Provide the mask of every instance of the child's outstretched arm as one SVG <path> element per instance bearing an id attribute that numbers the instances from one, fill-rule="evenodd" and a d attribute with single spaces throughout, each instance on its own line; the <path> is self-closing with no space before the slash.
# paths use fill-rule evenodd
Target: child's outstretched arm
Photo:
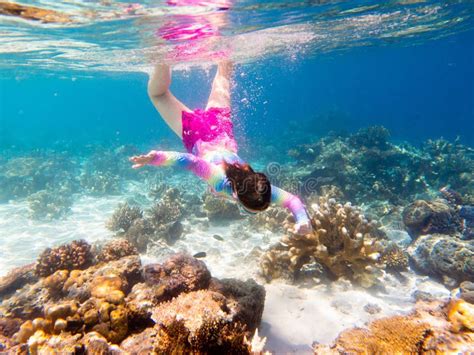
<path id="1" fill-rule="evenodd" d="M 182 136 L 182 111 L 192 111 L 187 107 L 173 95 L 169 89 L 171 82 L 171 70 L 169 66 L 165 64 L 159 64 L 155 66 L 153 74 L 150 76 L 148 84 L 148 94 L 153 104 L 170 128 L 180 137 Z"/>
<path id="2" fill-rule="evenodd" d="M 175 166 L 189 170 L 199 177 L 207 182 L 212 188 L 216 189 L 217 184 L 223 180 L 224 176 L 223 171 L 214 165 L 204 160 L 199 158 L 192 154 L 169 151 L 152 151 L 145 155 L 135 156 L 130 158 L 130 162 L 134 163 L 133 168 L 139 168 L 145 165 L 166 166 Z"/>
<path id="3" fill-rule="evenodd" d="M 312 227 L 311 222 L 305 207 L 302 201 L 298 197 L 279 188 L 272 185 L 271 188 L 272 193 L 272 197 L 271 202 L 278 206 L 286 208 L 290 210 L 293 215 L 295 219 L 295 227 L 294 232 L 297 234 L 306 234 L 312 231 Z"/>

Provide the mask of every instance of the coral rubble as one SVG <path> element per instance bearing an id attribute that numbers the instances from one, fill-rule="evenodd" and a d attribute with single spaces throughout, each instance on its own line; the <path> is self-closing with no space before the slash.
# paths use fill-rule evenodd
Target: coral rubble
<path id="1" fill-rule="evenodd" d="M 272 247 L 264 254 L 261 264 L 263 275 L 269 280 L 283 276 L 289 270 L 293 279 L 297 278 L 305 264 L 316 262 L 323 266 L 325 270 L 333 278 L 343 277 L 355 281 L 365 287 L 370 287 L 375 283 L 383 264 L 381 260 L 384 248 L 381 238 L 384 234 L 374 223 L 367 220 L 360 210 L 348 203 L 343 205 L 325 197 L 320 197 L 317 203 L 311 205 L 312 211 L 311 216 L 314 232 L 304 235 L 290 235 L 285 237 L 276 245 Z"/>

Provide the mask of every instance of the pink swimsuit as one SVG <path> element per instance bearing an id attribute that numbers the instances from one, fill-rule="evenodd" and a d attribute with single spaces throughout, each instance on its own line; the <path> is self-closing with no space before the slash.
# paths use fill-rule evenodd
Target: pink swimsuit
<path id="1" fill-rule="evenodd" d="M 207 110 L 198 109 L 191 112 L 182 112 L 183 135 L 183 143 L 189 153 L 184 153 L 161 151 L 155 151 L 155 156 L 151 164 L 158 166 L 174 166 L 188 169 L 207 183 L 215 193 L 234 198 L 231 185 L 220 165 L 223 160 L 230 163 L 237 162 L 244 163 L 237 154 L 237 145 L 234 138 L 233 129 L 229 108 L 211 108 Z M 289 209 L 294 216 L 297 223 L 309 224 L 309 219 L 304 205 L 298 197 L 271 185 L 271 202 L 275 204 Z"/>
<path id="2" fill-rule="evenodd" d="M 193 153 L 199 156 L 203 155 L 203 150 L 199 151 L 199 143 L 203 144 L 209 148 L 209 145 L 219 145 L 219 150 L 223 149 L 237 153 L 237 146 L 233 132 L 233 124 L 231 118 L 231 112 L 229 108 L 220 108 L 214 107 L 207 110 L 197 109 L 191 112 L 182 111 L 182 137 L 184 146 L 189 153 Z"/>

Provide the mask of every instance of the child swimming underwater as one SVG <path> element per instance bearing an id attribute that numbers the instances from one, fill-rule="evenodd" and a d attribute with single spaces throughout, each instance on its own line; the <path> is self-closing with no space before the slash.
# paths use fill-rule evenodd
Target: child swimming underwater
<path id="1" fill-rule="evenodd" d="M 247 212 L 253 214 L 267 209 L 271 203 L 287 208 L 291 211 L 295 219 L 294 233 L 305 234 L 311 231 L 311 224 L 304 205 L 299 198 L 277 187 L 271 185 L 267 177 L 262 173 L 256 172 L 244 161 L 237 154 L 237 144 L 234 138 L 233 125 L 231 120 L 230 79 L 232 72 L 232 64 L 226 61 L 219 63 L 205 111 L 201 109 L 192 110 L 187 107 L 172 94 L 169 89 L 171 82 L 171 72 L 169 66 L 162 64 L 156 66 L 148 84 L 148 93 L 152 102 L 160 114 L 173 131 L 181 138 L 188 153 L 152 150 L 148 154 L 131 157 L 130 161 L 134 163 L 133 168 L 139 168 L 145 165 L 166 166 L 176 166 L 187 169 L 208 183 L 213 192 L 221 196 L 234 199 Z"/>

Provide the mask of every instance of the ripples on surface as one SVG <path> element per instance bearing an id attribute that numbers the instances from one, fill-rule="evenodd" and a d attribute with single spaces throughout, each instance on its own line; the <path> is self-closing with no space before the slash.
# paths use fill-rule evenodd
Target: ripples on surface
<path id="1" fill-rule="evenodd" d="M 36 20 L 28 20 L 13 16 L 0 16 L 1 39 L 0 44 L 1 69 L 14 69 L 16 74 L 32 73 L 36 70 L 55 72 L 75 70 L 86 71 L 148 71 L 151 63 L 165 61 L 180 64 L 181 69 L 195 64 L 204 65 L 222 57 L 229 57 L 238 62 L 250 62 L 274 55 L 279 55 L 294 59 L 323 52 L 343 50 L 357 46 L 380 45 L 401 41 L 408 45 L 458 32 L 473 27 L 472 17 L 474 6 L 473 1 L 435 1 L 403 0 L 384 3 L 354 1 L 344 2 L 317 1 L 279 2 L 240 1 L 228 6 L 220 0 L 203 1 L 197 6 L 171 6 L 163 2 L 143 1 L 133 4 L 115 1 L 37 1 L 23 1 L 22 4 L 56 11 L 56 21 L 46 23 Z"/>

